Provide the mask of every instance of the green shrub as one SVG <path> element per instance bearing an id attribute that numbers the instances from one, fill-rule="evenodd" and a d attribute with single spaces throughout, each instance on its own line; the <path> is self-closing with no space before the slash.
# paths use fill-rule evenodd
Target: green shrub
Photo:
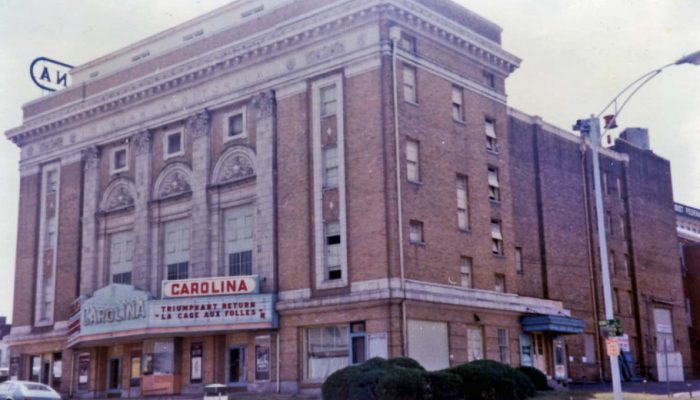
<path id="1" fill-rule="evenodd" d="M 546 375 L 536 368 L 528 366 L 521 366 L 516 369 L 521 372 L 527 376 L 533 384 L 537 390 L 542 390 L 540 391 L 548 390 L 552 389 L 549 387 Z"/>
<path id="2" fill-rule="evenodd" d="M 351 383 L 356 381 L 363 372 L 358 366 L 349 366 L 334 372 L 329 376 L 326 379 L 322 386 L 322 395 L 324 399 L 344 400 L 348 400 L 348 392 Z"/>
<path id="3" fill-rule="evenodd" d="M 402 357 L 393 358 L 387 362 L 393 366 L 394 366 L 412 369 L 418 369 L 424 371 L 426 370 L 420 363 L 413 359 L 409 357 L 401 356 Z"/>
<path id="4" fill-rule="evenodd" d="M 381 400 L 376 391 L 379 382 L 387 373 L 386 369 L 371 368 L 362 370 L 362 367 L 359 368 L 363 371 L 354 381 L 350 382 L 347 391 L 347 400 Z M 332 399 L 329 396 L 328 399 Z"/>
<path id="5" fill-rule="evenodd" d="M 427 372 L 426 376 L 428 383 L 429 390 L 428 388 L 429 395 L 427 398 L 431 400 L 462 400 L 466 398 L 463 392 L 463 382 L 460 376 L 452 372 L 445 370 L 441 371 Z"/>
<path id="6" fill-rule="evenodd" d="M 361 364 L 356 365 L 364 371 L 376 369 L 385 370 L 390 366 L 390 361 L 380 357 L 374 357 Z"/>
<path id="7" fill-rule="evenodd" d="M 478 367 L 471 364 L 463 364 L 449 369 L 448 371 L 459 376 L 462 382 L 462 386 L 461 390 L 462 394 L 466 400 L 498 400 L 495 387 L 498 382 L 494 375 Z"/>
<path id="8" fill-rule="evenodd" d="M 388 368 L 385 375 L 380 379 L 376 388 L 376 393 L 381 400 L 424 400 L 427 396 L 428 385 L 425 371 L 413 368 L 398 367 Z"/>
<path id="9" fill-rule="evenodd" d="M 512 368 L 505 364 L 490 360 L 479 360 L 469 363 L 469 364 L 488 374 L 491 387 L 495 389 L 496 397 L 498 400 L 523 399 L 534 396 L 537 393 L 534 385 L 525 374 Z"/>

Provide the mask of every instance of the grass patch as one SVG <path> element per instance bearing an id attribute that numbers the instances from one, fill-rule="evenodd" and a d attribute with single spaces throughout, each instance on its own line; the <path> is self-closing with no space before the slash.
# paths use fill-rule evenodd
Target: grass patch
<path id="1" fill-rule="evenodd" d="M 613 396 L 612 393 L 604 393 L 584 391 L 553 391 L 549 392 L 541 392 L 532 400 L 612 400 Z M 651 395 L 635 393 L 630 393 L 624 392 L 624 400 L 653 400 L 668 399 L 667 395 Z"/>

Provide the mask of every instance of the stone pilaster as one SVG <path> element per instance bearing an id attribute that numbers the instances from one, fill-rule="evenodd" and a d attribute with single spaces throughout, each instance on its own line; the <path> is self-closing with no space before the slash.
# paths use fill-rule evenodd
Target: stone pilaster
<path id="1" fill-rule="evenodd" d="M 98 281 L 98 267 L 97 252 L 98 248 L 97 215 L 99 200 L 100 152 L 99 147 L 93 146 L 82 151 L 84 180 L 83 197 L 83 213 L 81 245 L 81 264 L 80 295 L 90 295 L 97 289 Z"/>
<path id="2" fill-rule="evenodd" d="M 150 245 L 151 239 L 149 203 L 151 197 L 152 177 L 151 167 L 152 163 L 152 154 L 151 150 L 152 134 L 147 131 L 141 131 L 132 136 L 135 174 L 134 223 L 133 235 L 134 245 L 134 254 L 132 268 L 132 284 L 137 288 L 143 290 L 151 290 L 150 279 L 150 269 L 158 266 L 152 266 L 150 260 Z"/>
<path id="3" fill-rule="evenodd" d="M 256 267 L 257 273 L 261 278 L 261 289 L 267 293 L 277 289 L 276 282 L 275 225 L 275 191 L 274 193 L 276 139 L 275 102 L 275 96 L 273 91 L 267 91 L 259 94 L 252 101 L 252 105 L 256 111 L 256 196 L 257 200 L 256 205 Z"/>
<path id="4" fill-rule="evenodd" d="M 190 277 L 202 277 L 210 275 L 210 268 L 208 264 L 209 256 L 210 233 L 209 226 L 209 211 L 207 189 L 211 168 L 211 120 L 208 111 L 202 110 L 189 118 L 186 123 L 187 135 L 192 138 L 192 171 L 191 182 L 192 198 L 191 203 L 190 248 Z"/>

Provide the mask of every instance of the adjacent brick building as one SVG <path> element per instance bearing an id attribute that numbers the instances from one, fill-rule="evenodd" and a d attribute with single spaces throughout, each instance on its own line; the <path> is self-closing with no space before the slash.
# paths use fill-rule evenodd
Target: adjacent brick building
<path id="1" fill-rule="evenodd" d="M 500 27 L 447 0 L 294 0 L 246 0 L 237 2 L 72 70 L 73 87 L 24 105 L 24 124 L 6 133 L 21 149 L 21 186 L 13 328 L 10 336 L 13 376 L 48 382 L 63 392 L 82 397 L 163 395 L 201 392 L 207 383 L 226 383 L 232 390 L 314 392 L 330 372 L 369 357 L 409 355 L 433 370 L 481 358 L 538 367 L 555 379 L 596 380 L 606 375 L 597 323 L 603 317 L 596 249 L 588 147 L 578 137 L 506 106 L 505 81 L 521 61 L 500 47 Z M 658 337 L 673 337 L 672 357 L 689 366 L 688 337 L 684 327 L 680 272 L 676 251 L 668 162 L 621 139 L 604 153 L 611 250 L 617 254 L 614 282 L 618 310 L 640 373 L 657 376 Z"/>
<path id="2" fill-rule="evenodd" d="M 692 355 L 692 370 L 693 376 L 700 376 L 700 294 L 696 289 L 700 283 L 700 210 L 680 203 L 675 203 L 679 258 L 682 266 L 682 272 L 684 287 L 684 301 Z"/>

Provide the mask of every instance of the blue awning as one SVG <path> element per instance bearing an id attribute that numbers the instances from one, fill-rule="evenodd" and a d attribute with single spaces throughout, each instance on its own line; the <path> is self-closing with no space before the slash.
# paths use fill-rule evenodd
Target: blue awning
<path id="1" fill-rule="evenodd" d="M 554 332 L 566 334 L 576 334 L 584 332 L 584 321 L 582 320 L 565 316 L 553 315 L 527 315 L 520 318 L 522 328 L 524 332 Z"/>

